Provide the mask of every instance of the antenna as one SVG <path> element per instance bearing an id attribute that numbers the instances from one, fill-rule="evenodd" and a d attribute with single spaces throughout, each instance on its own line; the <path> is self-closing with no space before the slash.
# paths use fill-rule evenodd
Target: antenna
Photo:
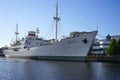
<path id="1" fill-rule="evenodd" d="M 53 17 L 56 22 L 56 27 L 55 38 L 55 42 L 57 42 L 58 32 L 58 23 L 60 19 L 58 16 L 58 0 L 56 0 L 56 15 L 57 16 Z"/>
<path id="2" fill-rule="evenodd" d="M 38 38 L 38 34 L 41 32 L 39 32 L 39 28 L 37 26 L 36 30 L 37 36 Z"/>
<path id="3" fill-rule="evenodd" d="M 18 29 L 18 24 L 16 24 L 16 33 L 15 31 L 16 39 L 16 44 L 18 40 L 18 34 L 19 36 Z"/>

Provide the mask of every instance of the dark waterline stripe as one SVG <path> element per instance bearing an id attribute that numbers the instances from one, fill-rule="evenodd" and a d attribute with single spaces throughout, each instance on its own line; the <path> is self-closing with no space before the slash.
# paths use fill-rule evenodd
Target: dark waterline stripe
<path id="1" fill-rule="evenodd" d="M 74 56 L 10 56 L 7 58 L 17 58 L 26 59 L 39 60 L 43 60 L 56 61 L 86 61 L 86 57 Z"/>

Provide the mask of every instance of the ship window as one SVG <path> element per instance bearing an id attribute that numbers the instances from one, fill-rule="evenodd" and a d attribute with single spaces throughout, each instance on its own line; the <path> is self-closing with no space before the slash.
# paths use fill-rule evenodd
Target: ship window
<path id="1" fill-rule="evenodd" d="M 41 39 L 37 38 L 36 38 L 36 40 L 43 40 L 40 38 Z"/>
<path id="2" fill-rule="evenodd" d="M 14 49 L 14 51 L 18 51 L 18 49 Z"/>
<path id="3" fill-rule="evenodd" d="M 41 46 L 44 44 L 40 43 L 40 47 Z"/>
<path id="4" fill-rule="evenodd" d="M 77 34 L 76 37 L 79 37 L 81 35 Z"/>

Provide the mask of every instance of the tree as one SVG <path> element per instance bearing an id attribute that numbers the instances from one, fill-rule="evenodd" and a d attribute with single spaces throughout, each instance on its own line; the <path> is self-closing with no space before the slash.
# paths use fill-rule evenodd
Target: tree
<path id="1" fill-rule="evenodd" d="M 113 55 L 117 53 L 117 43 L 115 39 L 113 39 L 109 42 L 111 43 L 109 44 L 105 51 L 106 55 Z"/>
<path id="2" fill-rule="evenodd" d="M 117 43 L 117 51 L 116 49 L 117 53 L 116 51 L 115 55 L 120 55 L 120 38 Z"/>

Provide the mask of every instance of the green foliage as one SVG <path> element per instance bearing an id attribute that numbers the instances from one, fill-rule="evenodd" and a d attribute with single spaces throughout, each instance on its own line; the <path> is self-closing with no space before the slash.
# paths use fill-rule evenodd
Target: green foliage
<path id="1" fill-rule="evenodd" d="M 118 41 L 118 45 L 120 45 L 120 38 Z"/>
<path id="2" fill-rule="evenodd" d="M 110 42 L 109 46 L 107 47 L 105 52 L 107 56 L 108 55 L 120 55 L 120 38 L 117 42 L 115 39 L 112 39 Z"/>
<path id="3" fill-rule="evenodd" d="M 105 53 L 106 51 L 106 55 L 113 55 L 117 53 L 117 43 L 115 39 L 112 39 L 108 47 L 108 49 L 107 47 Z"/>
<path id="4" fill-rule="evenodd" d="M 117 49 L 115 54 L 113 55 L 120 55 L 120 38 L 117 43 L 117 48 L 115 49 Z"/>

